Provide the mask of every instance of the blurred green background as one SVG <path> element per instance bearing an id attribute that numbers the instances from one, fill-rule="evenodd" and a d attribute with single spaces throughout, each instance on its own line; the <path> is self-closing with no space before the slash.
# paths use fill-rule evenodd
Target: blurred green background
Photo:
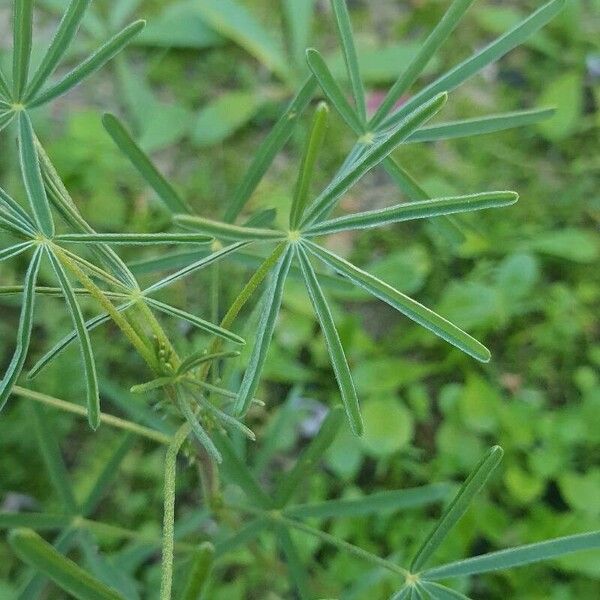
<path id="1" fill-rule="evenodd" d="M 600 204 L 600 1 L 571 0 L 563 13 L 527 43 L 450 95 L 442 120 L 540 106 L 557 106 L 556 116 L 541 125 L 468 139 L 403 146 L 396 154 L 429 193 L 436 196 L 499 189 L 516 189 L 522 197 L 515 207 L 460 217 L 463 235 L 453 235 L 432 223 L 395 225 L 376 232 L 350 233 L 332 239 L 338 251 L 468 330 L 494 352 L 491 364 L 479 365 L 383 305 L 357 293 L 331 289 L 338 324 L 364 408 L 367 435 L 360 441 L 344 430 L 303 493 L 308 501 L 463 479 L 489 445 L 500 444 L 507 452 L 500 470 L 436 557 L 442 561 L 600 527 L 600 342 L 598 316 L 600 301 L 599 236 Z M 96 20 L 88 19 L 71 57 L 82 56 L 131 14 L 149 18 L 149 29 L 127 53 L 48 111 L 36 114 L 39 136 L 85 216 L 102 231 L 161 231 L 170 218 L 109 139 L 99 120 L 103 111 L 119 112 L 197 212 L 220 218 L 251 157 L 304 74 L 301 58 L 274 70 L 205 26 L 194 1 L 96 1 Z M 260 393 L 269 403 L 252 418 L 260 449 L 283 406 L 288 406 L 285 435 L 277 437 L 272 471 L 287 467 L 316 429 L 326 407 L 338 402 L 338 393 L 322 339 L 300 281 L 291 280 Z M 375 106 L 417 45 L 443 14 L 447 1 L 349 1 L 371 106 Z M 59 505 L 33 439 L 26 401 L 13 397 L 0 419 L 0 507 L 52 509 Z M 473 598 L 588 599 L 600 597 L 600 559 L 592 553 L 461 583 Z M 115 485 L 96 513 L 100 519 L 155 534 L 160 534 L 163 450 L 138 441 L 127 456 Z M 293 598 L 269 537 L 256 547 L 236 551 L 221 565 L 211 599 L 256 598 Z M 323 524 L 330 532 L 381 555 L 409 556 L 433 522 L 436 511 L 416 510 Z M 388 581 L 357 560 L 298 535 L 305 560 L 312 556 L 315 591 L 331 599 L 356 586 L 345 598 L 385 599 L 393 590 Z M 539 5 L 535 1 L 477 2 L 419 83 L 456 63 Z M 47 411 L 79 496 L 84 496 L 120 436 L 106 427 L 93 436 L 82 421 Z M 113 327 L 93 334 L 107 411 L 120 414 L 119 403 L 134 401 L 123 391 L 146 377 L 140 363 Z M 249 209 L 276 208 L 281 219 L 290 203 L 305 126 L 280 155 L 252 199 Z M 59 398 L 77 401 L 82 391 L 76 350 L 69 350 L 31 386 Z M 382 172 L 374 172 L 346 197 L 342 206 L 354 210 L 397 203 L 400 193 Z M 32 355 L 38 356 L 71 327 L 68 315 L 47 298 L 38 303 Z M 353 137 L 333 113 L 317 180 L 324 184 L 351 149 Z M 209 271 L 172 291 L 174 303 L 204 317 L 214 310 Z M 328 2 L 318 2 L 309 42 L 342 68 Z M 0 372 L 10 360 L 18 316 L 17 299 L 1 298 L 0 303 Z M 13 130 L 0 133 L 1 186 L 21 197 Z M 283 15 L 274 0 L 238 0 L 281 45 Z M 20 578 L 20 566 L 0 539 L 0 598 L 11 599 Z M 179 485 L 180 513 L 192 517 L 201 499 L 196 473 L 184 469 Z M 244 264 L 222 266 L 221 313 L 249 275 Z M 36 51 L 44 50 L 56 21 L 54 9 L 65 1 L 38 2 Z M 157 554 L 133 564 L 131 573 L 147 588 L 140 597 L 151 598 L 159 575 Z M 0 2 L 0 58 L 6 61 L 11 2 Z M 24 263 L 20 259 L 0 263 L 1 285 L 20 282 Z M 202 341 L 195 333 L 171 326 L 183 350 L 197 347 Z M 131 263 L 153 254 L 129 249 L 124 255 Z M 128 550 L 105 539 L 102 546 L 109 554 Z"/>

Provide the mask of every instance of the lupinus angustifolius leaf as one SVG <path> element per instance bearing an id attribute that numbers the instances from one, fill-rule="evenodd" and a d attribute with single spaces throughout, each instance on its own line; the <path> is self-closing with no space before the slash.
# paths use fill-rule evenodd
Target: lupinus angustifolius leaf
<path id="1" fill-rule="evenodd" d="M 10 258 L 18 256 L 29 249 L 33 244 L 33 242 L 23 242 L 18 244 L 11 246 L 5 249 L 0 250 L 0 261 L 8 260 Z"/>
<path id="2" fill-rule="evenodd" d="M 6 214 L 16 221 L 20 226 L 31 234 L 35 234 L 35 223 L 23 208 L 7 193 L 0 187 L 0 214 Z"/>
<path id="3" fill-rule="evenodd" d="M 39 229 L 45 236 L 50 237 L 54 236 L 54 223 L 48 199 L 41 174 L 39 161 L 35 144 L 35 139 L 32 124 L 28 114 L 24 111 L 20 111 L 18 117 L 19 156 L 22 175 L 29 202 Z"/>
<path id="4" fill-rule="evenodd" d="M 361 122 L 365 124 L 367 116 L 364 87 L 362 82 L 356 50 L 354 43 L 354 38 L 352 27 L 345 0 L 330 0 L 331 5 L 335 16 L 337 27 L 338 35 L 343 54 L 355 104 L 356 111 Z"/>
<path id="5" fill-rule="evenodd" d="M 248 365 L 241 383 L 235 409 L 237 414 L 243 415 L 247 412 L 256 391 L 269 346 L 271 341 L 282 300 L 285 283 L 293 255 L 292 247 L 287 247 L 273 271 L 271 280 L 260 301 L 262 306 L 261 316 L 257 328 L 253 347 Z"/>
<path id="6" fill-rule="evenodd" d="M 11 110 L 9 111 L 0 111 L 0 132 L 5 128 L 12 122 L 15 117 L 16 113 Z"/>
<path id="7" fill-rule="evenodd" d="M 324 335 L 328 351 L 341 394 L 342 400 L 352 431 L 357 435 L 361 435 L 363 431 L 363 424 L 356 391 L 344 351 L 328 304 L 319 284 L 315 273 L 302 246 L 297 246 L 297 254 L 303 274 L 307 290 Z"/>
<path id="8" fill-rule="evenodd" d="M 401 204 L 390 207 L 345 216 L 319 223 L 311 227 L 304 232 L 304 236 L 310 236 L 337 233 L 343 231 L 368 228 L 406 221 L 474 211 L 489 208 L 499 208 L 509 206 L 517 202 L 519 195 L 511 191 L 496 191 L 494 192 L 483 192 L 467 195 L 432 199 Z"/>
<path id="9" fill-rule="evenodd" d="M 32 108 L 40 106 L 64 94 L 77 85 L 88 76 L 99 69 L 125 47 L 142 30 L 145 25 L 145 21 L 139 20 L 130 24 L 114 36 L 89 57 L 76 67 L 57 83 L 33 98 L 28 103 L 28 107 Z"/>
<path id="10" fill-rule="evenodd" d="M 206 218 L 193 215 L 175 215 L 173 222 L 181 227 L 216 237 L 217 239 L 231 241 L 269 241 L 285 239 L 286 233 L 282 231 L 260 228 L 239 226 Z"/>
<path id="11" fill-rule="evenodd" d="M 169 210 L 174 213 L 190 212 L 190 208 L 173 187 L 158 170 L 150 159 L 134 140 L 121 122 L 113 114 L 105 114 L 102 121 L 105 128 L 115 143 L 126 156 L 135 168 L 155 192 Z"/>
<path id="12" fill-rule="evenodd" d="M 78 600 L 124 600 L 121 596 L 115 591 L 91 576 L 84 570 L 58 552 L 55 548 L 30 529 L 16 529 L 9 534 L 9 543 L 19 558 L 54 581 L 61 588 Z"/>
<path id="13" fill-rule="evenodd" d="M 490 358 L 490 353 L 488 349 L 465 332 L 433 311 L 388 285 L 374 276 L 358 268 L 344 259 L 317 245 L 307 240 L 305 243 L 308 250 L 332 268 L 346 276 L 357 285 L 376 297 L 385 302 L 412 320 L 481 362 L 488 362 Z"/>
<path id="14" fill-rule="evenodd" d="M 221 421 L 224 426 L 228 425 L 239 431 L 239 432 L 252 441 L 256 441 L 256 437 L 253 431 L 234 417 L 219 409 L 211 402 L 205 398 L 202 394 L 199 395 L 195 394 L 194 399 L 208 412 Z M 216 394 L 222 393 L 222 391 L 228 392 L 210 384 L 204 384 L 210 386 L 214 389 L 212 391 Z"/>
<path id="15" fill-rule="evenodd" d="M 238 357 L 241 353 L 237 351 L 230 351 L 213 353 L 209 353 L 204 349 L 189 354 L 185 359 L 183 359 L 177 371 L 177 375 L 183 375 L 202 364 L 208 362 L 225 359 Z"/>
<path id="16" fill-rule="evenodd" d="M 55 35 L 49 47 L 40 64 L 26 88 L 25 97 L 25 103 L 37 94 L 47 80 L 54 72 L 60 61 L 63 57 L 74 38 L 91 0 L 72 0 L 59 25 Z"/>
<path id="17" fill-rule="evenodd" d="M 462 517 L 477 494 L 483 487 L 492 473 L 502 460 L 503 450 L 498 446 L 494 446 L 488 451 L 463 484 L 455 497 L 443 514 L 434 528 L 418 550 L 411 564 L 410 570 L 414 573 L 419 572 L 455 525 Z"/>
<path id="18" fill-rule="evenodd" d="M 179 600 L 199 600 L 206 585 L 212 569 L 215 558 L 215 549 L 213 545 L 207 542 L 203 542 L 193 554 L 190 563 L 186 584 L 181 595 Z"/>
<path id="19" fill-rule="evenodd" d="M 183 233 L 75 233 L 73 234 L 61 234 L 56 237 L 56 241 L 62 242 L 86 244 L 145 245 L 170 244 L 208 244 L 215 240 L 212 237 L 201 234 Z"/>
<path id="20" fill-rule="evenodd" d="M 30 342 L 33 323 L 33 314 L 35 303 L 35 290 L 39 268 L 43 252 L 43 248 L 37 248 L 32 258 L 27 271 L 24 284 L 21 308 L 21 312 L 17 334 L 17 343 L 15 351 L 7 369 L 0 384 L 0 411 L 3 409 L 10 394 L 13 386 L 18 378 L 23 368 Z"/>
<path id="21" fill-rule="evenodd" d="M 65 301 L 77 332 L 83 365 L 86 384 L 86 397 L 89 425 L 95 431 L 100 424 L 100 404 L 98 382 L 92 345 L 82 312 L 68 277 L 60 261 L 51 250 L 47 253 L 64 295 Z"/>
<path id="22" fill-rule="evenodd" d="M 305 209 L 310 191 L 310 185 L 312 181 L 316 162 L 324 140 L 327 124 L 329 109 L 325 103 L 320 103 L 316 109 L 311 128 L 306 144 L 300 168 L 290 211 L 289 220 L 290 229 L 294 230 L 299 225 Z"/>
<path id="23" fill-rule="evenodd" d="M 27 82 L 31 57 L 32 42 L 33 18 L 33 0 L 17 0 L 13 2 L 13 99 L 20 102 Z"/>
<path id="24" fill-rule="evenodd" d="M 11 94 L 7 80 L 4 72 L 0 68 L 0 98 L 5 102 L 7 106 L 10 106 L 9 102 L 11 99 Z"/>
<path id="25" fill-rule="evenodd" d="M 434 600 L 471 600 L 469 597 L 457 591 L 433 582 L 421 581 L 416 584 L 423 593 L 423 597 L 427 600 L 431 598 Z"/>

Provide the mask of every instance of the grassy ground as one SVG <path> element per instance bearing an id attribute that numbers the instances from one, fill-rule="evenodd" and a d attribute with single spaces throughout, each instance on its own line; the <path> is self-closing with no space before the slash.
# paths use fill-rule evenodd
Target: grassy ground
<path id="1" fill-rule="evenodd" d="M 522 197 L 515 207 L 460 218 L 462 235 L 434 224 L 398 225 L 381 230 L 336 238 L 336 249 L 465 328 L 493 350 L 492 363 L 481 366 L 379 304 L 346 290 L 332 291 L 338 324 L 364 406 L 367 431 L 361 442 L 343 431 L 302 493 L 307 501 L 462 479 L 488 446 L 498 443 L 507 451 L 503 467 L 437 555 L 439 562 L 505 547 L 597 528 L 600 523 L 599 411 L 600 395 L 599 278 L 598 274 L 600 75 L 598 0 L 574 0 L 543 32 L 452 94 L 443 120 L 535 106 L 557 105 L 556 117 L 542 125 L 469 139 L 403 146 L 396 154 L 432 195 L 515 188 Z M 191 204 L 204 214 L 219 215 L 291 88 L 236 46 L 227 45 L 195 49 L 133 48 L 122 61 L 73 94 L 51 114 L 38 114 L 40 135 L 81 209 L 100 230 L 159 231 L 169 219 L 115 149 L 99 123 L 102 109 L 123 113 Z M 291 282 L 260 394 L 269 404 L 252 418 L 260 449 L 285 401 L 294 408 L 285 436 L 280 436 L 269 473 L 285 469 L 310 437 L 326 406 L 338 403 L 338 393 L 322 340 L 301 285 Z M 0 420 L 0 505 L 6 509 L 40 507 L 51 511 L 60 505 L 31 436 L 27 402 L 14 398 Z M 473 598 L 581 599 L 598 597 L 600 565 L 597 555 L 584 554 L 547 564 L 458 583 Z M 154 535 L 161 532 L 162 449 L 137 442 L 128 454 L 115 485 L 98 510 L 97 517 Z M 359 42 L 367 50 L 400 43 L 398 53 L 410 51 L 442 14 L 447 2 L 350 2 Z M 211 599 L 290 598 L 284 567 L 268 540 L 232 554 L 220 568 Z M 324 526 L 337 535 L 382 555 L 410 556 L 437 514 L 433 511 L 412 510 L 362 519 L 340 519 Z M 357 590 L 355 598 L 387 598 L 394 588 L 363 563 L 298 534 L 303 559 L 312 561 L 316 597 L 338 597 L 343 589 L 374 575 L 369 592 Z M 81 421 L 48 413 L 79 498 L 85 494 L 119 436 L 105 429 L 92 436 Z M 456 63 L 537 4 L 516 0 L 509 3 L 477 2 L 428 75 Z M 107 405 L 139 380 L 139 364 L 114 330 L 108 327 L 94 335 Z M 227 139 L 210 144 L 196 133 L 203 107 L 230 92 L 244 93 L 242 106 L 256 100 L 257 108 Z M 299 131 L 252 198 L 250 209 L 275 207 L 281 220 L 290 201 L 303 133 Z M 77 354 L 70 350 L 34 384 L 35 389 L 72 401 L 81 393 L 80 379 L 63 374 L 77 367 Z M 398 202 L 398 192 L 384 174 L 374 173 L 344 199 L 343 207 L 364 209 Z M 40 303 L 32 352 L 37 356 L 71 326 L 49 300 Z M 333 116 L 318 177 L 324 182 L 351 147 L 352 139 L 341 121 Z M 210 314 L 209 273 L 172 293 L 195 314 Z M 0 366 L 8 362 L 18 314 L 15 302 L 3 298 L 0 302 Z M 21 575 L 20 566 L 0 540 L 0 598 L 11 598 Z M 126 547 L 137 580 L 152 591 L 159 575 L 157 553 L 138 559 L 133 543 Z M 12 130 L 0 133 L 2 187 L 18 189 Z M 181 514 L 193 518 L 201 496 L 195 473 L 184 469 L 179 486 Z M 336 44 L 331 16 L 322 3 L 311 41 L 317 48 L 334 50 Z M 382 72 L 373 72 L 368 90 L 372 103 L 400 65 L 384 55 Z M 281 22 L 272 2 L 254 0 L 244 4 L 276 33 Z M 246 272 L 242 266 L 221 286 L 222 306 L 235 295 Z M 0 263 L 0 279 L 4 286 L 19 279 L 23 267 L 18 260 Z M 160 14 L 162 3 L 152 1 L 135 10 L 138 15 Z M 108 539 L 101 544 L 108 555 L 124 549 Z M 189 349 L 200 341 L 189 332 L 183 332 Z M 132 260 L 142 257 L 138 250 L 125 254 Z M 9 15 L 0 7 L 2 29 Z M 51 18 L 40 11 L 41 27 Z"/>

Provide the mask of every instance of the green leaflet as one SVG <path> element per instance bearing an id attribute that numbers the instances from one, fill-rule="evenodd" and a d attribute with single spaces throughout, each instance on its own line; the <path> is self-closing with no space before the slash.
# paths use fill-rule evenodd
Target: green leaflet
<path id="1" fill-rule="evenodd" d="M 89 425 L 95 431 L 100 424 L 100 405 L 98 383 L 95 363 L 92 346 L 88 330 L 79 305 L 70 282 L 59 260 L 51 250 L 47 253 L 62 290 L 77 333 L 83 362 L 86 385 L 86 395 Z"/>
<path id="2" fill-rule="evenodd" d="M 79 234 L 64 234 L 56 236 L 57 241 L 72 243 L 92 244 L 141 245 L 172 244 L 208 244 L 215 240 L 211 237 L 203 235 L 184 233 L 141 233 L 137 234 L 123 233 L 83 233 Z"/>
<path id="3" fill-rule="evenodd" d="M 145 26 L 145 21 L 139 20 L 129 25 L 113 37 L 89 57 L 75 68 L 57 83 L 28 102 L 28 107 L 32 108 L 40 106 L 64 94 L 77 85 L 88 76 L 99 69 L 125 47 Z"/>
<path id="4" fill-rule="evenodd" d="M 275 505 L 280 508 L 286 505 L 290 500 L 300 485 L 334 441 L 343 421 L 343 411 L 339 408 L 333 408 L 328 414 L 315 437 L 311 440 L 310 444 L 304 449 L 294 466 L 284 477 L 277 491 L 275 498 Z"/>
<path id="5" fill-rule="evenodd" d="M 360 134 L 364 133 L 365 128 L 346 98 L 345 94 L 336 81 L 319 52 L 313 48 L 309 48 L 306 52 L 307 61 L 310 69 L 324 92 L 327 98 L 335 108 L 343 119 L 355 133 Z"/>
<path id="6" fill-rule="evenodd" d="M 39 229 L 44 235 L 51 238 L 54 234 L 54 224 L 53 219 L 41 174 L 38 156 L 35 145 L 35 139 L 30 117 L 25 111 L 21 111 L 18 116 L 19 144 L 19 156 L 22 174 L 29 202 Z"/>
<path id="7" fill-rule="evenodd" d="M 327 215 L 335 206 L 339 198 L 366 173 L 381 162 L 401 143 L 414 131 L 435 115 L 447 101 L 447 93 L 441 93 L 420 106 L 412 112 L 402 121 L 373 141 L 366 151 L 353 162 L 347 166 L 319 196 L 310 207 L 302 223 L 303 227 L 310 224 Z"/>
<path id="8" fill-rule="evenodd" d="M 295 543 L 292 538 L 289 530 L 284 526 L 278 526 L 275 531 L 278 541 L 286 560 L 286 564 L 290 578 L 297 590 L 300 600 L 308 600 L 313 597 L 310 592 L 308 582 L 309 581 L 308 574 L 304 566 Z"/>
<path id="9" fill-rule="evenodd" d="M 489 208 L 497 208 L 509 206 L 517 202 L 519 194 L 509 191 L 499 191 L 495 192 L 486 192 L 454 197 L 432 199 L 401 204 L 386 208 L 341 217 L 320 223 L 308 229 L 305 234 L 309 236 L 321 235 L 356 229 L 362 229 L 417 219 L 430 218 L 444 215 L 467 212 Z"/>
<path id="10" fill-rule="evenodd" d="M 16 115 L 15 111 L 10 110 L 5 112 L 0 112 L 0 131 L 1 131 L 9 125 L 14 119 Z"/>
<path id="11" fill-rule="evenodd" d="M 35 224 L 25 210 L 8 194 L 0 187 L 0 215 L 6 215 L 17 225 L 31 234 L 35 235 Z"/>
<path id="12" fill-rule="evenodd" d="M 105 114 L 102 121 L 105 128 L 115 143 L 171 212 L 190 212 L 190 208 L 173 187 L 158 170 L 141 148 L 136 143 L 124 126 L 114 115 Z"/>
<path id="13" fill-rule="evenodd" d="M 360 436 L 364 430 L 357 396 L 351 374 L 331 312 L 317 279 L 316 275 L 302 246 L 297 246 L 297 255 L 299 259 L 305 282 L 313 307 L 321 326 L 326 342 L 329 354 L 349 422 L 352 430 L 356 435 Z"/>
<path id="14" fill-rule="evenodd" d="M 272 273 L 272 278 L 261 300 L 263 306 L 260 320 L 258 325 L 251 355 L 239 391 L 235 409 L 237 414 L 244 415 L 247 411 L 255 394 L 271 340 L 282 301 L 284 286 L 293 256 L 293 248 L 287 247 Z"/>
<path id="15" fill-rule="evenodd" d="M 11 532 L 9 536 L 9 543 L 21 560 L 48 576 L 64 590 L 79 600 L 123 600 L 119 594 L 94 578 L 70 560 L 61 555 L 55 548 L 43 540 L 40 536 L 30 529 L 18 529 Z"/>
<path id="16" fill-rule="evenodd" d="M 290 212 L 289 221 L 290 229 L 293 230 L 298 226 L 302 218 L 309 194 L 315 167 L 319 153 L 322 147 L 325 136 L 329 111 L 328 106 L 324 103 L 320 103 L 316 109 L 311 128 L 306 144 L 302 161 L 300 168 Z"/>
<path id="17" fill-rule="evenodd" d="M 375 277 L 310 241 L 306 241 L 306 245 L 309 250 L 329 266 L 345 275 L 357 285 L 376 297 L 393 307 L 412 320 L 481 362 L 486 362 L 490 360 L 490 353 L 488 349 L 465 332 L 439 315 Z"/>
<path id="18" fill-rule="evenodd" d="M 356 517 L 422 506 L 442 501 L 449 495 L 450 487 L 445 484 L 429 484 L 421 487 L 375 493 L 366 495 L 362 498 L 333 500 L 310 504 L 301 505 L 295 505 L 285 509 L 285 514 L 299 519 L 310 518 Z"/>
<path id="19" fill-rule="evenodd" d="M 376 129 L 394 106 L 420 75 L 436 52 L 446 40 L 459 23 L 467 10 L 474 0 L 455 0 L 419 49 L 403 73 L 391 88 L 369 124 L 372 129 Z"/>
<path id="20" fill-rule="evenodd" d="M 304 53 L 309 41 L 315 8 L 315 0 L 283 0 L 282 5 L 283 17 L 285 22 L 287 37 L 287 47 L 297 69 L 301 70 L 304 65 Z"/>
<path id="21" fill-rule="evenodd" d="M 223 36 L 228 38 L 243 48 L 265 65 L 274 73 L 286 82 L 290 79 L 290 72 L 285 54 L 280 46 L 272 36 L 269 31 L 264 28 L 244 6 L 233 0 L 204 0 L 198 4 L 198 9 L 209 26 Z"/>
<path id="22" fill-rule="evenodd" d="M 0 97 L 5 101 L 7 101 L 7 105 L 9 105 L 8 103 L 11 99 L 11 95 L 10 91 L 6 77 L 0 68 Z"/>
<path id="23" fill-rule="evenodd" d="M 428 594 L 427 597 L 430 597 L 434 600 L 471 600 L 463 594 L 439 584 L 427 581 L 423 581 L 418 584 L 424 592 Z"/>
<path id="24" fill-rule="evenodd" d="M 423 572 L 423 577 L 429 579 L 444 579 L 454 577 L 464 576 L 521 566 L 566 555 L 572 553 L 587 550 L 600 549 L 600 531 L 568 536 L 490 553 L 436 567 Z"/>
<path id="25" fill-rule="evenodd" d="M 13 96 L 16 101 L 21 100 L 28 78 L 31 55 L 32 41 L 33 0 L 18 0 L 13 3 Z"/>
<path id="26" fill-rule="evenodd" d="M 383 122 L 383 127 L 389 127 L 401 120 L 417 106 L 442 91 L 451 91 L 490 64 L 494 62 L 527 39 L 560 12 L 564 6 L 566 0 L 551 0 L 510 30 L 480 51 L 458 65 L 413 96 L 410 100 Z"/>
<path id="27" fill-rule="evenodd" d="M 550 118 L 555 114 L 556 110 L 551 108 L 531 109 L 469 119 L 459 120 L 421 128 L 413 133 L 406 141 L 406 143 L 425 142 L 486 134 L 529 125 L 535 124 Z"/>
<path id="28" fill-rule="evenodd" d="M 256 188 L 276 156 L 290 138 L 294 128 L 302 114 L 308 105 L 316 89 L 317 85 L 315 78 L 311 76 L 305 83 L 271 130 L 257 150 L 248 170 L 235 191 L 224 217 L 227 222 L 233 222 L 240 213 Z"/>
<path id="29" fill-rule="evenodd" d="M 180 597 L 180 600 L 198 600 L 201 596 L 202 592 L 206 585 L 212 568 L 215 557 L 215 549 L 213 545 L 207 542 L 203 542 L 193 554 L 185 587 Z"/>
<path id="30" fill-rule="evenodd" d="M 453 500 L 439 520 L 437 524 L 418 550 L 411 564 L 410 570 L 414 573 L 419 572 L 442 542 L 449 532 L 465 513 L 476 495 L 483 487 L 490 476 L 502 459 L 503 451 L 499 446 L 493 446 L 474 469 L 462 486 Z"/>
<path id="31" fill-rule="evenodd" d="M 209 354 L 204 348 L 187 356 L 181 363 L 177 371 L 177 375 L 183 375 L 195 368 L 204 363 L 222 359 L 235 358 L 240 356 L 240 352 L 236 351 L 218 352 Z"/>
<path id="32" fill-rule="evenodd" d="M 145 301 L 154 308 L 164 313 L 186 321 L 207 332 L 237 344 L 245 345 L 244 339 L 237 335 L 223 328 L 208 321 L 177 308 L 171 306 L 152 298 L 146 297 Z"/>
<path id="33" fill-rule="evenodd" d="M 33 244 L 33 242 L 24 242 L 14 245 L 0 251 L 0 262 L 18 256 L 29 249 Z"/>
<path id="34" fill-rule="evenodd" d="M 17 380 L 23 368 L 30 342 L 33 323 L 33 314 L 35 303 L 35 288 L 43 250 L 39 248 L 35 251 L 26 274 L 23 292 L 21 312 L 17 334 L 17 343 L 15 352 L 0 384 L 0 411 L 4 408 L 13 386 Z"/>
<path id="35" fill-rule="evenodd" d="M 92 0 L 72 0 L 60 23 L 56 33 L 43 59 L 27 87 L 25 94 L 25 103 L 37 94 L 47 80 L 53 73 L 64 55 L 75 36 L 86 11 Z"/>
<path id="36" fill-rule="evenodd" d="M 330 0 L 336 21 L 339 40 L 341 45 L 351 87 L 358 116 L 361 122 L 365 123 L 367 118 L 366 109 L 365 94 L 361 77 L 356 49 L 354 43 L 354 37 L 351 22 L 346 4 L 346 0 Z"/>
<path id="37" fill-rule="evenodd" d="M 213 236 L 219 239 L 230 241 L 259 241 L 268 240 L 268 241 L 285 239 L 287 233 L 280 231 L 260 228 L 246 227 L 238 226 L 197 216 L 187 215 L 175 215 L 174 222 L 179 226 Z"/>

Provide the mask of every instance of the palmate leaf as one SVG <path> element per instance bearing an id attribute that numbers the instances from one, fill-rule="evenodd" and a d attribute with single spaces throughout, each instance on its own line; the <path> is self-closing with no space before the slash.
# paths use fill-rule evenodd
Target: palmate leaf
<path id="1" fill-rule="evenodd" d="M 88 76 L 99 69 L 110 60 L 128 44 L 145 26 L 145 21 L 139 20 L 130 24 L 114 36 L 89 57 L 81 63 L 57 83 L 30 100 L 27 105 L 30 108 L 38 107 L 64 94 L 77 85 Z"/>
<path id="2" fill-rule="evenodd" d="M 423 593 L 426 600 L 430 598 L 434 600 L 471 600 L 469 597 L 457 591 L 433 582 L 423 581 L 417 584 L 419 588 Z"/>
<path id="3" fill-rule="evenodd" d="M 326 342 L 329 354 L 346 412 L 352 431 L 357 435 L 361 435 L 363 431 L 363 425 L 357 395 L 345 354 L 329 307 L 319 284 L 315 273 L 303 247 L 297 245 L 297 254 L 305 280 L 306 285 L 313 307 L 321 326 Z"/>
<path id="4" fill-rule="evenodd" d="M 491 474 L 502 460 L 503 450 L 498 446 L 493 446 L 473 470 L 434 528 L 418 550 L 411 564 L 410 570 L 414 573 L 419 572 L 442 542 L 449 532 L 465 513 L 476 495 L 484 486 Z"/>
<path id="5" fill-rule="evenodd" d="M 376 297 L 385 302 L 412 320 L 481 362 L 488 362 L 491 356 L 489 350 L 479 342 L 462 330 L 439 315 L 370 274 L 360 269 L 347 261 L 306 239 L 305 244 L 308 250 L 329 266 L 347 277 L 354 283 Z"/>
<path id="6" fill-rule="evenodd" d="M 172 212 L 190 212 L 190 208 L 173 187 L 158 170 L 149 158 L 133 139 L 122 123 L 114 115 L 105 114 L 102 121 L 105 128 L 115 143 L 166 206 Z"/>
<path id="7" fill-rule="evenodd" d="M 27 82 L 31 57 L 32 39 L 33 0 L 18 0 L 13 3 L 13 39 L 14 43 L 13 56 L 13 92 L 15 100 L 20 100 Z"/>
<path id="8" fill-rule="evenodd" d="M 29 202 L 39 229 L 46 236 L 51 238 L 54 234 L 54 224 L 50 206 L 42 178 L 32 125 L 29 115 L 25 111 L 21 111 L 18 116 L 19 144 L 19 156 L 22 175 Z"/>
<path id="9" fill-rule="evenodd" d="M 369 124 L 372 129 L 376 129 L 404 94 L 416 80 L 426 67 L 430 60 L 456 27 L 474 0 L 454 0 L 447 11 L 419 49 L 400 77 L 394 84 L 379 107 Z"/>
<path id="10" fill-rule="evenodd" d="M 361 77 L 356 49 L 354 43 L 354 37 L 351 22 L 346 4 L 346 0 L 330 0 L 336 21 L 338 35 L 341 46 L 348 75 L 352 90 L 356 111 L 361 122 L 365 123 L 367 118 L 366 109 L 365 94 Z"/>
<path id="11" fill-rule="evenodd" d="M 65 300 L 76 330 L 83 362 L 86 385 L 86 397 L 89 425 L 95 431 L 100 424 L 100 403 L 97 374 L 91 341 L 82 312 L 71 284 L 59 260 L 51 250 L 47 253 L 64 295 Z"/>
<path id="12" fill-rule="evenodd" d="M 33 531 L 29 529 L 18 529 L 11 532 L 9 536 L 9 543 L 19 558 L 28 564 L 49 577 L 64 590 L 79 600 L 124 600 L 117 592 L 97 580 L 70 560 L 65 557 Z"/>
<path id="13" fill-rule="evenodd" d="M 289 246 L 284 252 L 272 273 L 272 278 L 261 300 L 262 310 L 261 317 L 256 332 L 254 344 L 248 365 L 241 383 L 235 408 L 237 414 L 244 415 L 247 411 L 255 394 L 271 340 L 282 301 L 284 286 L 293 256 L 293 249 Z"/>
<path id="14" fill-rule="evenodd" d="M 490 64 L 496 61 L 526 40 L 559 13 L 565 5 L 565 0 L 551 0 L 496 40 L 434 81 L 412 97 L 397 111 L 388 117 L 382 124 L 383 128 L 392 126 L 401 120 L 415 108 L 442 91 L 451 91 Z"/>
<path id="15" fill-rule="evenodd" d="M 428 569 L 422 573 L 422 577 L 431 580 L 459 577 L 522 566 L 542 561 L 549 560 L 580 551 L 600 549 L 600 530 L 576 535 L 562 537 L 490 553 Z"/>
<path id="16" fill-rule="evenodd" d="M 497 208 L 509 206 L 517 202 L 518 193 L 510 191 L 496 191 L 472 194 L 468 195 L 433 199 L 401 204 L 390 207 L 341 217 L 319 223 L 302 233 L 306 236 L 315 236 L 340 232 L 349 230 L 362 229 L 417 219 L 430 218 L 444 215 L 467 212 L 489 208 Z"/>
<path id="17" fill-rule="evenodd" d="M 401 143 L 414 131 L 435 115 L 447 101 L 447 93 L 441 93 L 432 99 L 418 107 L 403 120 L 372 143 L 358 159 L 344 169 L 343 174 L 336 177 L 333 181 L 319 196 L 309 208 L 301 226 L 306 227 L 329 213 L 335 206 L 340 197 L 364 175 L 370 170 L 381 162 Z"/>
<path id="18" fill-rule="evenodd" d="M 311 76 L 303 85 L 300 90 L 268 134 L 257 150 L 248 170 L 235 191 L 232 199 L 228 206 L 224 217 L 227 222 L 233 222 L 243 209 L 276 156 L 290 138 L 300 117 L 308 105 L 317 87 L 316 79 Z"/>
<path id="19" fill-rule="evenodd" d="M 91 0 L 71 0 L 70 4 L 61 21 L 54 37 L 50 45 L 39 66 L 27 87 L 25 95 L 25 103 L 37 94 L 47 80 L 54 72 L 75 36 Z"/>
<path id="20" fill-rule="evenodd" d="M 200 234 L 181 233 L 81 233 L 79 234 L 62 234 L 55 237 L 55 240 L 61 242 L 87 244 L 141 245 L 174 244 L 208 244 L 214 241 L 212 237 Z"/>
<path id="21" fill-rule="evenodd" d="M 43 250 L 39 247 L 34 253 L 25 277 L 20 317 L 17 335 L 17 343 L 15 352 L 0 384 L 0 411 L 3 409 L 14 385 L 23 368 L 30 342 L 33 323 L 33 314 L 35 302 L 35 288 Z"/>

